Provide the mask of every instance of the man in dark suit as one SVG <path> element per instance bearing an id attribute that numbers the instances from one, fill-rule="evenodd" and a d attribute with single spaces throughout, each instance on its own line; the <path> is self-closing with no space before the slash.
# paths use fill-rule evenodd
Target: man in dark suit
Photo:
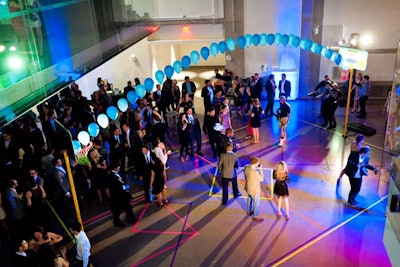
<path id="1" fill-rule="evenodd" d="M 284 72 L 281 76 L 282 78 L 283 79 L 279 81 L 279 87 L 278 85 L 279 93 L 279 97 L 281 96 L 285 96 L 287 100 L 289 96 L 290 98 L 291 89 L 291 85 L 290 81 L 286 80 L 286 75 Z"/>
<path id="2" fill-rule="evenodd" d="M 140 161 L 137 159 L 140 157 L 141 153 L 141 149 L 143 144 L 141 139 L 137 132 L 129 126 L 127 122 L 122 122 L 121 126 L 125 134 L 123 138 L 124 138 L 124 149 L 126 156 L 127 154 L 128 161 L 128 168 L 132 166 L 129 166 L 129 162 L 131 162 L 134 166 L 137 172 L 140 165 Z"/>
<path id="3" fill-rule="evenodd" d="M 256 73 L 254 75 L 255 82 L 254 80 L 254 85 L 252 86 L 251 95 L 252 98 L 259 98 L 257 99 L 261 100 L 262 87 L 262 83 L 259 77 L 259 75 L 260 74 Z"/>
<path id="4" fill-rule="evenodd" d="M 202 96 L 205 109 L 205 111 L 209 110 L 210 107 L 212 107 L 212 101 L 214 98 L 215 93 L 210 80 L 208 79 L 206 80 L 205 81 L 205 86 L 202 88 L 201 95 Z"/>
<path id="5" fill-rule="evenodd" d="M 166 108 L 168 101 L 168 92 L 165 90 L 164 89 L 162 90 L 160 85 L 158 83 L 156 86 L 157 90 L 154 92 L 153 93 L 153 99 L 155 102 L 158 109 L 159 114 L 162 115 L 166 120 Z"/>
<path id="6" fill-rule="evenodd" d="M 270 76 L 269 74 L 269 79 L 266 84 L 267 98 L 267 104 L 265 114 L 268 116 L 273 116 L 274 114 L 273 110 L 275 95 L 276 86 L 273 73 Z"/>
<path id="7" fill-rule="evenodd" d="M 345 169 L 345 173 L 349 178 L 351 187 L 348 198 L 348 204 L 354 206 L 358 203 L 355 199 L 361 188 L 362 182 L 362 176 L 368 175 L 367 169 L 373 170 L 375 174 L 378 172 L 377 168 L 369 164 L 369 157 L 368 155 L 369 151 L 369 147 L 363 147 L 358 151 L 354 151 L 350 153 Z"/>
<path id="8" fill-rule="evenodd" d="M 194 155 L 194 140 L 196 140 L 197 147 L 196 148 L 196 154 L 197 154 L 201 156 L 204 154 L 201 152 L 202 145 L 201 130 L 200 123 L 195 113 L 194 113 L 192 108 L 188 108 L 186 112 L 186 116 L 188 120 L 188 124 L 187 129 L 189 136 L 189 144 L 191 149 L 191 153 L 190 156 L 193 157 Z"/>
<path id="9" fill-rule="evenodd" d="M 215 109 L 214 107 L 210 107 L 207 113 L 204 121 L 203 130 L 206 135 L 208 135 L 210 146 L 213 153 L 213 158 L 217 158 L 218 155 L 220 150 L 220 140 L 219 136 L 221 135 L 221 131 L 217 131 L 215 128 L 216 124 L 219 123 L 219 119 L 216 115 Z"/>
<path id="10" fill-rule="evenodd" d="M 146 202 L 152 202 L 152 195 L 150 186 L 151 184 L 151 180 L 152 172 L 154 164 L 153 158 L 156 157 L 155 154 L 150 151 L 148 146 L 147 145 L 143 145 L 141 149 L 142 150 L 142 154 L 139 159 L 140 164 L 139 175 L 139 179 L 142 180 L 144 187 L 144 191 Z"/>
<path id="11" fill-rule="evenodd" d="M 194 100 L 194 95 L 196 90 L 196 86 L 195 86 L 194 82 L 190 81 L 190 77 L 189 76 L 185 76 L 185 81 L 182 85 L 182 95 L 185 95 L 185 93 L 188 93 L 192 100 Z"/>
<path id="12" fill-rule="evenodd" d="M 226 149 L 228 151 L 222 154 L 218 164 L 218 169 L 221 173 L 222 181 L 222 205 L 226 205 L 228 198 L 228 187 L 230 180 L 232 183 L 232 187 L 235 200 L 241 195 L 238 189 L 237 180 L 237 175 L 236 170 L 239 166 L 237 156 L 234 154 L 232 145 L 228 145 Z"/>
<path id="13" fill-rule="evenodd" d="M 129 192 L 129 186 L 119 172 L 120 167 L 118 163 L 112 163 L 112 169 L 109 176 L 110 186 L 110 201 L 111 211 L 113 214 L 113 222 L 114 226 L 119 227 L 123 227 L 126 225 L 120 221 L 120 213 L 124 210 L 126 214 L 126 219 L 128 224 L 133 224 L 138 221 L 135 217 L 133 213 L 131 203 L 130 205 L 131 196 Z"/>

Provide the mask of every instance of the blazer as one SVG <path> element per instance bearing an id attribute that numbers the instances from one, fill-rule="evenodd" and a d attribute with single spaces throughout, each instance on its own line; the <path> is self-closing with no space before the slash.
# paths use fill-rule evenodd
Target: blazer
<path id="1" fill-rule="evenodd" d="M 264 179 L 262 173 L 259 172 L 258 167 L 257 169 L 255 168 L 250 165 L 249 165 L 244 168 L 245 181 L 245 189 L 248 194 L 254 197 L 255 196 L 260 196 L 261 192 L 261 183 Z"/>
<path id="2" fill-rule="evenodd" d="M 284 88 L 284 95 L 287 97 L 289 97 L 291 92 L 291 85 L 290 81 L 286 80 L 285 79 Z M 281 85 L 283 81 L 281 79 L 279 82 L 278 90 L 279 88 L 279 92 L 281 95 Z"/>
<path id="3" fill-rule="evenodd" d="M 232 179 L 237 177 L 236 169 L 239 167 L 237 156 L 232 152 L 228 152 L 221 154 L 221 156 L 218 165 L 218 169 L 220 170 L 222 178 Z"/>
<path id="4" fill-rule="evenodd" d="M 207 112 L 207 108 L 208 108 L 212 106 L 212 102 L 210 98 L 210 94 L 207 86 L 204 86 L 202 89 L 201 93 L 201 97 L 203 97 L 203 100 L 204 106 L 206 109 Z M 213 87 L 214 95 L 215 97 L 215 92 Z"/>
<path id="5" fill-rule="evenodd" d="M 187 94 L 187 87 L 186 82 L 183 82 L 182 87 L 182 95 L 183 97 L 186 92 Z M 196 86 L 195 86 L 194 82 L 190 81 L 190 85 L 193 96 L 194 95 L 196 90 Z"/>
<path id="6" fill-rule="evenodd" d="M 345 170 L 345 174 L 350 178 L 355 178 L 355 176 L 358 170 L 359 158 L 360 153 L 358 151 L 354 151 L 350 153 Z M 369 158 L 370 157 L 366 156 L 363 160 L 363 165 L 360 169 L 360 173 L 361 177 L 364 176 L 368 175 L 368 173 L 367 169 L 374 170 L 372 171 L 377 172 L 377 169 L 373 166 L 369 164 Z"/>

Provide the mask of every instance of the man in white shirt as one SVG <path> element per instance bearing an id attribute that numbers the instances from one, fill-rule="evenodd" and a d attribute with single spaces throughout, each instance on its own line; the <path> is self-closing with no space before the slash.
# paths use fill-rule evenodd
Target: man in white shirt
<path id="1" fill-rule="evenodd" d="M 75 238 L 76 252 L 76 258 L 79 264 L 79 266 L 85 267 L 89 266 L 90 262 L 90 253 L 91 245 L 89 240 L 86 234 L 82 229 L 82 225 L 78 222 L 73 222 L 70 227 L 70 231 L 74 234 Z"/>

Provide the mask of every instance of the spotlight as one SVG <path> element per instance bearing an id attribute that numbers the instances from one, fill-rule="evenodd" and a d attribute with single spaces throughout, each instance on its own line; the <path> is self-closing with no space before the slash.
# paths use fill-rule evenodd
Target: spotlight
<path id="1" fill-rule="evenodd" d="M 3 6 L 7 4 L 7 1 L 0 1 L 0 5 L 4 5 Z"/>
<path id="2" fill-rule="evenodd" d="M 4 45 L 0 45 L 0 53 L 5 51 L 6 47 Z"/>
<path id="3" fill-rule="evenodd" d="M 23 62 L 21 58 L 17 56 L 13 56 L 9 57 L 7 61 L 8 65 L 9 68 L 15 70 L 20 70 L 22 68 L 23 64 Z"/>
<path id="4" fill-rule="evenodd" d="M 10 46 L 9 49 L 12 53 L 13 52 L 17 50 L 18 49 L 14 46 Z"/>

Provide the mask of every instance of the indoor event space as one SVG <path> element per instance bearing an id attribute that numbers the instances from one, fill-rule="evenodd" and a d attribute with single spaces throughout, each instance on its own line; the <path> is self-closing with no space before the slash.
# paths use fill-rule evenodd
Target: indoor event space
<path id="1" fill-rule="evenodd" d="M 322 266 L 400 266 L 400 169 L 399 104 L 400 44 L 397 26 L 400 4 L 394 0 L 379 3 L 375 1 L 294 0 L 287 3 L 275 0 L 168 0 L 95 0 L 52 1 L 48 0 L 0 0 L 0 223 L 0 266 Z"/>

